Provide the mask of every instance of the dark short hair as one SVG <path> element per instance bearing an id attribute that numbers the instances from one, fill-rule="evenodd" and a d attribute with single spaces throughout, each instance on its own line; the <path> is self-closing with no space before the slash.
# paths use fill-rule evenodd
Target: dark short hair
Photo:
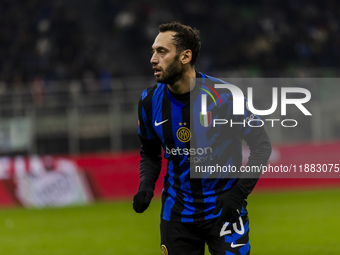
<path id="1" fill-rule="evenodd" d="M 179 53 L 184 50 L 190 49 L 192 52 L 192 59 L 190 63 L 193 66 L 196 62 L 200 51 L 201 45 L 201 43 L 198 30 L 189 26 L 184 25 L 178 22 L 170 22 L 172 23 L 167 23 L 159 25 L 159 32 L 165 32 L 169 31 L 176 32 L 176 33 L 173 37 L 174 44 L 176 48 L 176 52 Z"/>

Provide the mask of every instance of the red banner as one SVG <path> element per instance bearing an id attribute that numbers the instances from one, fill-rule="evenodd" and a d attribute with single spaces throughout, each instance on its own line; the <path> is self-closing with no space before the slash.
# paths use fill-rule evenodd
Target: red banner
<path id="1" fill-rule="evenodd" d="M 289 178 L 282 178 L 277 175 L 273 175 L 274 178 L 261 178 L 256 186 L 255 191 L 268 190 L 286 190 L 328 187 L 340 187 L 340 172 L 335 171 L 335 166 L 340 163 L 340 142 L 332 142 L 319 144 L 308 143 L 295 145 L 273 146 L 273 149 L 269 164 L 273 166 L 296 166 L 299 171 L 301 164 L 306 178 L 296 175 L 290 175 Z M 79 170 L 85 173 L 87 181 L 93 194 L 96 199 L 131 199 L 138 189 L 139 183 L 139 164 L 140 158 L 138 150 L 133 152 L 123 153 L 94 154 L 80 155 L 66 157 L 76 165 Z M 38 161 L 25 158 L 18 163 L 18 157 L 12 158 L 0 158 L 0 206 L 6 206 L 16 204 L 20 204 L 17 198 L 13 194 L 10 179 L 19 173 L 32 171 L 36 174 L 40 172 L 39 167 L 33 167 Z M 317 170 L 318 164 L 329 172 L 330 165 L 333 165 L 333 174 L 332 178 L 319 178 L 314 176 Z M 155 195 L 160 196 L 162 188 L 162 179 L 165 174 L 166 162 L 164 159 L 161 175 L 156 185 Z M 245 161 L 247 158 L 247 150 L 244 154 Z M 313 173 L 312 164 L 315 164 Z"/>
<path id="2" fill-rule="evenodd" d="M 42 156 L 44 157 L 36 156 L 26 157 L 19 156 L 15 157 L 4 157 L 0 158 L 0 205 L 6 206 L 15 205 L 21 205 L 29 207 L 64 206 L 74 204 L 81 204 L 86 203 L 92 200 L 92 194 L 84 174 L 79 169 L 76 163 L 72 160 L 60 157 Z"/>

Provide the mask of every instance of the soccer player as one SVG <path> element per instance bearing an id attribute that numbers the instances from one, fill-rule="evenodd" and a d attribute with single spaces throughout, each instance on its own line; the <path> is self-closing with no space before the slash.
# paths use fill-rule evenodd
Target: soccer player
<path id="1" fill-rule="evenodd" d="M 253 189 L 261 173 L 251 177 L 227 175 L 220 178 L 190 178 L 190 172 L 196 163 L 207 160 L 209 162 L 217 158 L 227 166 L 242 167 L 242 139 L 246 141 L 250 149 L 250 156 L 246 166 L 265 166 L 271 153 L 271 145 L 263 127 L 254 125 L 242 125 L 246 120 L 258 118 L 245 107 L 245 115 L 232 116 L 232 95 L 228 93 L 215 94 L 218 99 L 213 103 L 209 101 L 207 108 L 209 114 L 195 114 L 193 110 L 200 112 L 202 93 L 213 95 L 216 91 L 212 85 L 222 82 L 217 79 L 196 71 L 195 64 L 199 54 L 201 44 L 198 30 L 177 22 L 160 25 L 159 32 L 152 46 L 151 62 L 157 83 L 154 87 L 146 89 L 141 95 L 138 109 L 139 125 L 139 135 L 141 143 L 140 184 L 138 191 L 133 199 L 133 209 L 140 214 L 147 209 L 154 194 L 155 184 L 161 171 L 161 148 L 164 148 L 164 157 L 167 161 L 167 172 L 163 181 L 161 220 L 161 244 L 162 254 L 179 255 L 203 255 L 206 243 L 212 255 L 239 254 L 250 254 L 249 225 L 246 199 Z M 211 123 L 212 118 L 235 120 L 238 125 L 217 128 Z"/>

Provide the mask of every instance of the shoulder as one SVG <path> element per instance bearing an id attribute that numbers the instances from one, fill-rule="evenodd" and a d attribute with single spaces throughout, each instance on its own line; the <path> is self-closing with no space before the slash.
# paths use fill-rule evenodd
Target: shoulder
<path id="1" fill-rule="evenodd" d="M 166 84 L 160 83 L 158 83 L 152 87 L 150 87 L 146 89 L 142 92 L 138 103 L 144 106 L 148 106 L 153 102 L 151 101 L 157 100 L 161 96 L 164 91 L 165 87 L 166 89 Z"/>
<path id="2" fill-rule="evenodd" d="M 201 78 L 203 83 L 204 82 L 211 83 L 209 82 L 216 83 L 224 83 L 228 84 L 229 83 L 219 78 L 214 77 L 210 75 L 200 72 L 197 72 L 198 76 L 197 78 Z"/>
<path id="3" fill-rule="evenodd" d="M 230 83 L 224 80 L 211 76 L 206 74 L 200 73 L 202 77 L 202 85 L 206 87 L 214 96 L 215 94 L 220 101 L 222 105 L 223 104 L 227 102 L 232 100 L 232 94 L 224 89 L 216 88 L 215 84 L 230 84 Z"/>

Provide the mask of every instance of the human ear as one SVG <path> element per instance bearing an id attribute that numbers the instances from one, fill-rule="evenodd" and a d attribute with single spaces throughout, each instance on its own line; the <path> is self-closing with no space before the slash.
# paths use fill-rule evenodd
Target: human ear
<path id="1" fill-rule="evenodd" d="M 185 50 L 181 53 L 181 60 L 182 64 L 186 64 L 191 62 L 190 61 L 192 60 L 192 51 L 189 49 Z"/>

